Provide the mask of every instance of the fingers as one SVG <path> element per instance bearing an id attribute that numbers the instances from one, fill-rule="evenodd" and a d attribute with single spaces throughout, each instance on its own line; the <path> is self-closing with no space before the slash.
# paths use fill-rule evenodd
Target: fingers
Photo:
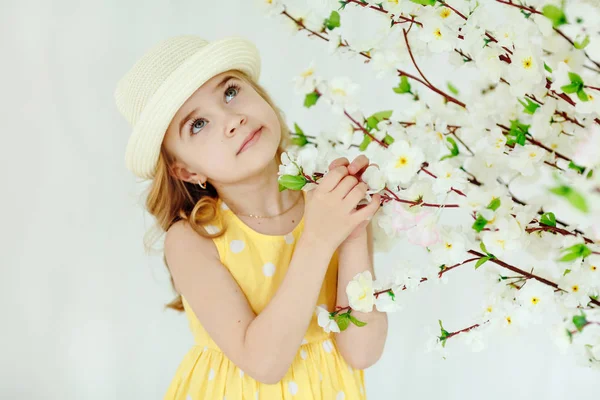
<path id="1" fill-rule="evenodd" d="M 328 170 L 332 170 L 334 168 L 338 166 L 348 166 L 349 164 L 349 160 L 345 157 L 341 157 L 332 161 L 330 165 Z"/>
<path id="2" fill-rule="evenodd" d="M 346 198 L 353 189 L 357 186 L 358 182 L 357 178 L 351 175 L 347 175 L 342 179 L 334 190 L 340 199 Z"/>
<path id="3" fill-rule="evenodd" d="M 348 166 L 349 173 L 354 175 L 358 173 L 360 171 L 367 168 L 369 164 L 369 160 L 365 155 L 361 154 L 353 160 L 353 162 Z"/>
<path id="4" fill-rule="evenodd" d="M 344 199 L 347 206 L 347 211 L 351 211 L 355 209 L 360 201 L 364 198 L 368 189 L 368 185 L 364 182 L 360 182 L 355 185 Z"/>
<path id="5" fill-rule="evenodd" d="M 318 188 L 322 191 L 327 192 L 332 191 L 345 176 L 348 175 L 348 169 L 344 166 L 339 166 L 330 170 L 319 182 Z"/>
<path id="6" fill-rule="evenodd" d="M 381 195 L 377 193 L 372 196 L 371 202 L 364 207 L 359 210 L 356 210 L 353 214 L 352 212 L 352 217 L 361 220 L 371 219 L 374 214 L 379 210 L 380 206 Z"/>

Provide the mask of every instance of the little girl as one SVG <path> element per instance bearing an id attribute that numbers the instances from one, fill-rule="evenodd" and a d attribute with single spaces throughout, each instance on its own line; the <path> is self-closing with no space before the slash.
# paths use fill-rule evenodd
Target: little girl
<path id="1" fill-rule="evenodd" d="M 195 36 L 185 35 L 164 40 L 146 53 L 119 82 L 115 94 L 118 109 L 134 127 L 126 151 L 126 166 L 138 177 L 152 180 L 145 205 L 165 233 L 164 256 L 174 288 L 179 295 L 168 307 L 185 312 L 196 343 L 183 358 L 164 399 L 346 399 L 365 399 L 363 370 L 352 367 L 341 354 L 332 332 L 327 332 L 317 324 L 315 306 L 322 305 L 330 311 L 335 309 L 338 286 L 338 247 L 350 236 L 364 230 L 379 205 L 379 194 L 364 208 L 356 208 L 368 188 L 358 177 L 368 161 L 363 155 L 349 165 L 346 159 L 335 160 L 316 188 L 309 191 L 279 191 L 278 176 L 279 160 L 289 141 L 289 131 L 280 111 L 258 82 L 260 71 L 260 60 L 257 48 L 246 39 L 235 36 L 209 42 Z"/>

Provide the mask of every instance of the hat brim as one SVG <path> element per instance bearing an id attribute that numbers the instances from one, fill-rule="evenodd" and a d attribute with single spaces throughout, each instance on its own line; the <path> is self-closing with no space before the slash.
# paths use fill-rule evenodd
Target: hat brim
<path id="1" fill-rule="evenodd" d="M 190 57 L 169 76 L 150 98 L 134 128 L 127 145 L 125 158 L 127 168 L 137 176 L 151 180 L 154 176 L 162 142 L 167 129 L 174 115 L 190 96 L 207 81 L 216 75 L 231 69 L 238 69 L 248 74 L 256 83 L 260 75 L 260 57 L 258 49 L 252 42 L 242 37 L 230 37 L 213 41 L 203 47 Z"/>

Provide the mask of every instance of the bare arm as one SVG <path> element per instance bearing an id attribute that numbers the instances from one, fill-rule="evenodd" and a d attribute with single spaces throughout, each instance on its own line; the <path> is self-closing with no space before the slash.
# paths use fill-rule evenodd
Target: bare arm
<path id="1" fill-rule="evenodd" d="M 360 328 L 351 323 L 345 331 L 335 334 L 335 338 L 342 355 L 351 366 L 358 369 L 365 369 L 376 363 L 380 358 L 383 352 L 388 332 L 388 313 L 378 311 L 375 306 L 371 312 L 365 313 L 353 310 L 351 315 L 368 325 Z M 374 268 L 372 222 L 367 225 L 366 233 L 352 242 L 344 243 L 339 251 L 337 306 L 346 308 L 349 304 L 346 288 L 355 275 L 368 269 L 375 279 Z"/>
<path id="2" fill-rule="evenodd" d="M 258 316 L 253 312 L 239 286 L 224 265 L 220 262 L 216 248 L 212 240 L 201 237 L 186 223 L 178 222 L 167 233 L 165 241 L 165 255 L 177 289 L 187 300 L 202 325 L 227 357 L 247 374 L 259 381 L 270 384 L 280 381 L 287 372 L 295 357 L 312 318 L 328 265 L 335 249 L 304 235 L 299 239 L 287 273 L 278 290 L 263 311 Z"/>

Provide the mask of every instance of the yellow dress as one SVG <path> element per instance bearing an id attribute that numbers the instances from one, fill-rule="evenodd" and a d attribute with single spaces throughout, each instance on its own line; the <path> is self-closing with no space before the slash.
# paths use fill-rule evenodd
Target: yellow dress
<path id="1" fill-rule="evenodd" d="M 275 384 L 265 384 L 253 379 L 226 357 L 201 325 L 184 297 L 183 303 L 195 343 L 182 360 L 164 398 L 176 400 L 269 400 L 273 399 L 308 400 L 349 400 L 366 399 L 364 384 L 364 371 L 351 368 L 339 353 L 333 333 L 327 333 L 320 327 L 314 314 L 302 343 L 290 368 L 281 381 Z M 227 225 L 226 234 L 214 240 L 222 262 L 229 270 L 246 296 L 253 311 L 257 314 L 263 310 L 275 293 L 285 276 L 297 241 L 302 233 L 304 225 L 304 217 L 288 235 L 275 236 L 258 233 L 243 222 L 219 199 L 218 207 L 222 220 L 206 227 L 208 231 L 221 227 L 224 221 Z M 336 251 L 331 259 L 316 306 L 325 304 L 328 310 L 333 310 L 336 302 L 338 256 Z"/>

